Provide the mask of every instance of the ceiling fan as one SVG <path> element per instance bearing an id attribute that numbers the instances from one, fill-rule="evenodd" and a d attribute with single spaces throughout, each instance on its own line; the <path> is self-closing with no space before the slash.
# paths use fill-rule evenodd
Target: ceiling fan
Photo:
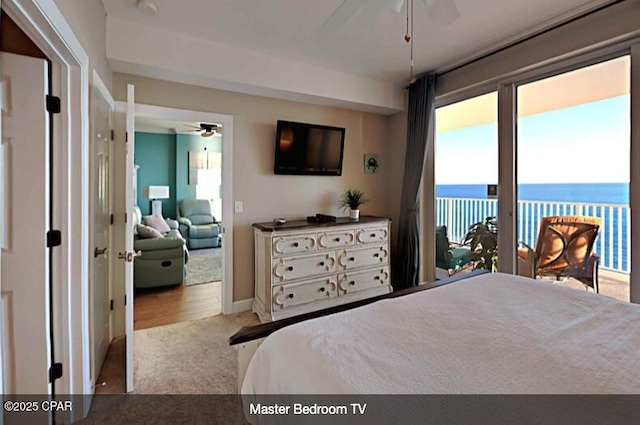
<path id="1" fill-rule="evenodd" d="M 191 126 L 188 127 L 194 128 L 193 132 L 199 132 L 202 137 L 210 137 L 216 134 L 221 134 L 222 126 L 217 124 L 200 123 L 199 127 Z"/>
<path id="2" fill-rule="evenodd" d="M 441 27 L 449 25 L 460 17 L 460 13 L 454 0 L 422 0 L 422 1 L 434 25 Z M 343 2 L 324 23 L 323 27 L 328 30 L 340 30 L 355 14 L 359 9 L 372 0 L 344 0 Z M 378 3 L 393 10 L 397 13 L 400 13 L 405 4 L 405 0 L 378 0 Z"/>

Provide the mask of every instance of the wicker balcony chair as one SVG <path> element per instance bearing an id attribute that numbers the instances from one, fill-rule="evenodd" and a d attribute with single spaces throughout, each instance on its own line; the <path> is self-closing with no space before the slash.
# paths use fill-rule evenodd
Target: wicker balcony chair
<path id="1" fill-rule="evenodd" d="M 535 251 L 523 244 L 518 250 L 519 264 L 519 274 L 533 277 L 552 276 L 557 280 L 564 278 L 573 278 L 583 283 L 587 290 L 590 286 L 597 293 L 599 292 L 598 277 L 598 271 L 599 257 L 592 251 L 602 222 L 600 218 L 580 216 L 554 216 L 542 218 Z"/>

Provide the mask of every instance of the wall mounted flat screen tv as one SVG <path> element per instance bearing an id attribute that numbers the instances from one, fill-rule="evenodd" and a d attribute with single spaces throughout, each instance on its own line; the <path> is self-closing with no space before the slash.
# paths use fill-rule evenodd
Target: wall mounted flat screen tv
<path id="1" fill-rule="evenodd" d="M 309 124 L 286 121 L 277 121 L 274 173 L 292 175 L 317 175 L 340 176 L 342 172 L 343 152 L 344 147 L 345 129 L 313 124 Z"/>

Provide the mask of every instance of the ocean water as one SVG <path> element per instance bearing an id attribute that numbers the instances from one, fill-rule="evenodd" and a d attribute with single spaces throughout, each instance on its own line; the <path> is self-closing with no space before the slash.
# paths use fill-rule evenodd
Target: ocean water
<path id="1" fill-rule="evenodd" d="M 564 202 L 594 203 L 605 204 L 628 205 L 629 199 L 629 183 L 583 183 L 581 184 L 526 184 L 518 185 L 518 200 Z M 436 197 L 470 198 L 475 199 L 487 199 L 487 185 L 436 185 Z"/>
<path id="2" fill-rule="evenodd" d="M 594 250 L 600 257 L 600 264 L 603 268 L 626 272 L 630 272 L 629 253 L 627 248 L 629 236 L 629 185 L 625 183 L 592 183 L 587 184 L 524 184 L 518 186 L 518 201 L 538 201 L 556 203 L 600 204 L 600 206 L 588 206 L 581 212 L 586 215 L 599 217 L 604 221 Z M 496 216 L 496 200 L 487 200 L 487 185 L 436 185 L 436 197 L 481 200 L 488 201 L 468 201 L 456 200 L 453 204 L 453 209 L 466 211 L 466 214 L 458 215 L 450 231 L 452 240 L 460 242 L 469 226 L 487 216 Z M 535 247 L 540 219 L 548 215 L 571 215 L 579 213 L 570 206 L 549 206 L 541 208 L 521 204 L 517 217 L 518 229 L 518 240 Z M 447 205 L 441 201 L 436 206 L 437 224 L 447 224 Z"/>

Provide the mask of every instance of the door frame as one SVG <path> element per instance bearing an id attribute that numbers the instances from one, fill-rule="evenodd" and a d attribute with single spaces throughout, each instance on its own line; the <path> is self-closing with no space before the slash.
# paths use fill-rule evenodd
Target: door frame
<path id="1" fill-rule="evenodd" d="M 506 221 L 507 232 L 498 232 L 499 258 L 507 258 L 507 262 L 498 262 L 499 271 L 507 273 L 515 273 L 516 257 L 515 223 L 516 199 L 516 150 L 514 133 L 517 101 L 516 96 L 517 86 L 585 67 L 610 59 L 624 55 L 631 55 L 631 95 L 630 164 L 630 187 L 629 191 L 632 223 L 638 222 L 640 217 L 640 170 L 633 166 L 640 158 L 640 69 L 640 37 L 635 35 L 624 40 L 613 40 L 605 44 L 594 45 L 588 52 L 578 52 L 570 57 L 562 57 L 527 69 L 496 77 L 488 82 L 451 93 L 436 97 L 436 109 L 494 91 L 498 91 L 498 103 L 499 119 L 503 118 L 503 123 L 498 122 L 499 152 L 499 166 L 501 174 L 499 178 L 499 227 Z M 630 302 L 640 304 L 640 268 L 632 265 L 630 275 Z M 631 238 L 632 260 L 637 258 L 640 247 L 640 226 L 631 225 Z M 424 190 L 420 208 L 431 208 L 435 203 L 435 186 Z M 424 238 L 427 229 L 435 227 L 435 217 L 423 220 L 420 234 Z M 430 263 L 423 258 L 421 265 L 428 277 L 434 270 L 429 269 Z M 433 178 L 435 167 L 425 168 L 424 178 Z"/>
<path id="2" fill-rule="evenodd" d="M 56 205 L 52 212 L 54 228 L 62 232 L 62 245 L 54 249 L 52 266 L 53 304 L 54 312 L 52 325 L 54 329 L 55 359 L 63 364 L 64 375 L 54 383 L 56 394 L 91 394 L 88 304 L 88 258 L 89 164 L 88 160 L 89 122 L 89 58 L 78 39 L 53 0 L 2 0 L 1 7 L 11 18 L 51 60 L 54 92 L 61 98 L 62 113 L 55 116 L 54 146 L 51 152 L 54 163 L 66 165 L 55 167 L 52 184 L 52 190 L 56 197 Z M 76 421 L 87 415 L 91 401 L 90 396 L 80 398 L 75 402 L 73 412 L 64 421 Z M 0 220 L 4 219 L 4 212 L 0 210 Z"/>
<path id="3" fill-rule="evenodd" d="M 97 90 L 109 106 L 111 113 L 109 120 L 111 129 L 113 131 L 113 113 L 115 113 L 115 102 L 111 94 L 97 72 L 93 69 L 92 82 L 92 87 Z M 94 322 L 93 300 L 92 296 L 94 288 L 92 279 L 94 274 L 92 256 L 89 254 L 89 282 L 90 288 L 89 313 L 91 358 L 91 365 L 95 364 L 95 354 L 93 342 Z M 109 226 L 108 247 L 107 245 L 109 278 L 108 279 L 109 293 L 109 300 L 113 300 L 113 267 L 115 254 L 113 250 L 114 239 L 113 224 Z M 109 136 L 109 180 L 108 184 L 109 202 L 109 210 L 112 215 L 113 212 L 113 154 L 114 156 L 113 140 Z M 89 154 L 90 172 L 90 176 L 94 176 L 94 170 L 97 165 L 91 148 Z M 109 318 L 109 342 L 113 341 L 113 311 L 110 311 Z M 90 196 L 89 217 L 93 217 L 95 209 L 94 198 Z M 89 243 L 89 247 L 95 247 L 93 228 L 90 225 Z M 98 376 L 97 374 L 91 377 L 91 384 L 94 389 Z M 93 191 L 93 186 L 89 189 Z"/>
<path id="4" fill-rule="evenodd" d="M 222 248 L 224 258 L 221 291 L 222 289 L 222 314 L 230 314 L 234 313 L 233 306 L 233 220 L 234 216 L 233 199 L 233 115 L 173 108 L 135 103 L 135 116 L 140 117 L 160 119 L 175 121 L 204 122 L 213 122 L 222 124 L 222 203 L 223 231 L 224 235 Z M 126 102 L 116 101 L 116 112 L 126 113 Z"/>

